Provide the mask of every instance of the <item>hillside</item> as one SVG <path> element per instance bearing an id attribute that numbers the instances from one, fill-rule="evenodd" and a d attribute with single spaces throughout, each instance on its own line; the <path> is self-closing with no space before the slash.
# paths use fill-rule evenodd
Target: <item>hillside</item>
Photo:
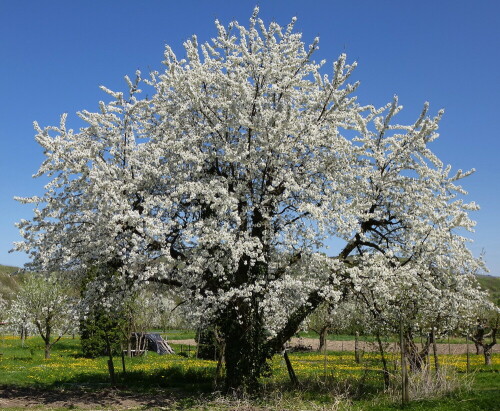
<path id="1" fill-rule="evenodd" d="M 492 300 L 498 305 L 500 306 L 500 277 L 493 276 L 487 275 L 478 275 L 477 277 L 481 287 L 489 292 Z"/>
<path id="2" fill-rule="evenodd" d="M 18 272 L 20 269 L 17 267 L 8 266 L 0 265 L 0 295 L 5 299 L 10 300 L 16 292 L 18 288 L 17 280 L 11 274 Z"/>
<path id="3" fill-rule="evenodd" d="M 18 288 L 18 284 L 15 276 L 10 275 L 21 270 L 20 268 L 11 266 L 0 265 L 0 295 L 9 301 L 16 292 Z M 481 287 L 489 292 L 493 301 L 498 305 L 500 305 L 500 277 L 487 275 L 478 275 L 477 277 Z"/>

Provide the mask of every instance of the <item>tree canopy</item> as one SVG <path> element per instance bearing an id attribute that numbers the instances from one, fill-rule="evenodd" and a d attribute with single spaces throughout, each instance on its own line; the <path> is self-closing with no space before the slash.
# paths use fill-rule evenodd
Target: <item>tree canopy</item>
<path id="1" fill-rule="evenodd" d="M 401 125 L 394 120 L 401 109 L 397 97 L 383 108 L 360 104 L 353 94 L 359 83 L 348 83 L 356 64 L 348 64 L 344 54 L 333 63 L 331 74 L 325 74 L 325 63 L 312 60 L 319 39 L 307 46 L 294 30 L 295 19 L 283 27 L 274 22 L 266 26 L 255 11 L 247 28 L 235 21 L 225 27 L 216 21 L 217 37 L 200 45 L 196 36 L 185 42 L 186 57 L 180 60 L 167 45 L 163 72 L 153 72 L 144 79 L 139 71 L 133 81 L 127 77 L 128 95 L 103 88 L 113 100 L 99 103 L 100 112 L 81 111 L 78 116 L 88 124 L 77 132 L 67 128 L 64 114 L 59 126 L 42 128 L 35 123 L 37 140 L 47 156 L 36 175 L 51 178 L 43 196 L 19 199 L 37 205 L 33 219 L 18 223 L 25 240 L 15 246 L 33 256 L 32 268 L 61 271 L 79 280 L 90 268 L 101 267 L 92 289 L 95 296 L 107 289 L 133 290 L 152 280 L 169 285 L 192 306 L 199 319 L 217 326 L 226 346 L 226 379 L 228 388 L 252 387 L 265 370 L 265 361 L 293 335 L 303 320 L 323 302 L 336 303 L 347 291 L 373 287 L 378 298 L 393 298 L 383 279 L 400 277 L 408 286 L 424 284 L 428 293 L 437 293 L 444 276 L 469 275 L 483 264 L 472 256 L 463 233 L 475 226 L 467 214 L 478 206 L 462 201 L 465 191 L 456 183 L 471 172 L 451 172 L 428 147 L 436 137 L 442 111 L 431 117 L 427 102 L 413 124 Z M 333 237 L 345 242 L 336 256 L 325 256 L 325 242 Z M 118 292 L 107 293 L 110 306 Z"/>

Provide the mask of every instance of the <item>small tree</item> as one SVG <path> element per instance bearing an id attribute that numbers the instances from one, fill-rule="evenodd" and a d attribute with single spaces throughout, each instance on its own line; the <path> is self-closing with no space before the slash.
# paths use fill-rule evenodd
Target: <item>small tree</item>
<path id="1" fill-rule="evenodd" d="M 309 318 L 308 324 L 308 328 L 315 332 L 319 335 L 319 344 L 318 351 L 323 351 L 326 346 L 327 335 L 334 325 L 335 319 L 332 313 L 333 306 L 324 302 Z"/>
<path id="2" fill-rule="evenodd" d="M 489 309 L 484 309 L 478 313 L 477 322 L 471 335 L 471 339 L 484 355 L 485 365 L 491 365 L 491 359 L 493 348 L 497 342 L 497 336 L 500 325 L 500 311 L 498 307 L 490 306 Z"/>
<path id="3" fill-rule="evenodd" d="M 5 313 L 8 306 L 8 304 L 6 300 L 0 295 L 0 323 L 3 323 L 5 319 Z"/>
<path id="4" fill-rule="evenodd" d="M 51 348 L 60 340 L 62 336 L 73 328 L 77 320 L 75 315 L 76 311 L 76 299 L 71 295 L 70 291 L 55 274 L 46 275 L 40 274 L 33 274 L 27 277 L 15 299 L 9 312 L 9 319 L 12 323 L 21 325 L 25 327 L 27 322 L 31 323 L 43 339 L 45 346 L 45 358 L 50 358 Z"/>

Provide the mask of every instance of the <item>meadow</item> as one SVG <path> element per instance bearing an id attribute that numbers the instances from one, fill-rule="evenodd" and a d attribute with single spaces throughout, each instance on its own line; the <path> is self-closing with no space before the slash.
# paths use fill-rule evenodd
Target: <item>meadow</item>
<path id="1" fill-rule="evenodd" d="M 380 359 L 377 353 L 365 353 L 360 364 L 355 363 L 353 352 L 306 352 L 290 354 L 290 358 L 299 381 L 299 386 L 291 386 L 283 357 L 277 354 L 270 363 L 272 375 L 262 379 L 262 391 L 258 397 L 243 400 L 224 397 L 213 388 L 217 362 L 197 359 L 194 350 L 189 354 L 160 356 L 152 351 L 143 356 L 125 359 L 125 373 L 123 369 L 121 356 L 114 359 L 117 376 L 114 392 L 134 393 L 145 400 L 128 404 L 127 409 L 177 409 L 196 410 L 200 409 L 291 410 L 375 410 L 398 409 L 400 405 L 397 390 L 384 391 Z M 42 340 L 37 337 L 29 337 L 23 345 L 17 336 L 1 336 L 0 341 L 0 383 L 4 398 L 19 390 L 25 394 L 28 389 L 35 397 L 43 392 L 80 394 L 90 391 L 109 393 L 110 382 L 105 357 L 93 359 L 82 358 L 78 338 L 64 337 L 54 348 L 50 359 L 44 360 Z M 494 355 L 492 367 L 483 366 L 483 356 L 471 355 L 470 360 L 470 373 L 466 373 L 466 355 L 440 355 L 440 361 L 450 373 L 444 378 L 460 381 L 460 387 L 438 398 L 421 398 L 411 402 L 405 409 L 416 410 L 496 410 L 500 401 L 498 390 L 500 379 L 500 355 Z M 392 371 L 397 377 L 398 357 L 396 353 L 388 356 Z M 101 402 L 94 408 L 105 409 L 116 409 L 121 408 Z M 168 402 L 168 406 L 157 402 L 152 408 L 150 398 L 161 398 Z M 50 408 L 50 403 L 45 402 L 41 409 L 68 409 L 63 407 Z M 21 409 L 24 407 L 10 407 L 7 401 L 1 409 Z M 178 351 L 180 347 L 173 343 L 172 347 Z M 84 405 L 78 403 L 73 409 Z"/>

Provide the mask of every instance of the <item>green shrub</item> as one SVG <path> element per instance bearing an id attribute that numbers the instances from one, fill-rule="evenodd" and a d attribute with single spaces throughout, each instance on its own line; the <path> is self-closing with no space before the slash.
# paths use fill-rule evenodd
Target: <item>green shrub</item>
<path id="1" fill-rule="evenodd" d="M 119 324 L 117 320 L 111 318 L 109 314 L 102 311 L 98 311 L 92 313 L 80 322 L 80 330 L 82 353 L 84 357 L 91 358 L 95 358 L 101 356 L 108 355 L 107 340 L 111 348 L 111 355 L 121 353 L 121 334 Z"/>

